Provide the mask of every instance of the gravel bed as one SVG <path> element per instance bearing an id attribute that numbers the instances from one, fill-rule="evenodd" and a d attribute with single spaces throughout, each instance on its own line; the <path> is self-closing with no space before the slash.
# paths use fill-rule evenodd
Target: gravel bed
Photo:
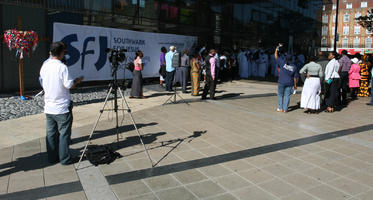
<path id="1" fill-rule="evenodd" d="M 0 121 L 8 120 L 9 119 L 13 119 L 35 114 L 42 113 L 44 105 L 43 96 L 39 96 L 30 100 L 25 100 L 27 101 L 20 100 L 19 96 L 12 96 L 8 97 L 0 97 Z M 76 89 L 71 91 L 71 98 L 74 102 L 74 106 L 78 106 L 93 103 L 104 102 L 108 91 L 107 87 L 98 87 L 92 88 L 82 88 Z M 130 89 L 127 89 L 124 95 L 127 96 Z"/>

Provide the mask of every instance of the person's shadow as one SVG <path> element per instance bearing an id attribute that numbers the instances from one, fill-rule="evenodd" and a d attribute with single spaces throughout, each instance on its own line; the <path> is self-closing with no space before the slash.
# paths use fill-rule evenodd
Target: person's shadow
<path id="1" fill-rule="evenodd" d="M 22 157 L 18 158 L 14 161 L 13 161 L 6 163 L 0 165 L 0 170 L 3 169 L 7 169 L 0 172 L 0 177 L 6 176 L 17 172 L 24 171 L 28 171 L 46 168 L 47 167 L 55 164 L 57 163 L 52 163 L 48 162 L 47 156 L 47 152 L 40 152 L 42 153 L 38 153 L 31 156 Z"/>

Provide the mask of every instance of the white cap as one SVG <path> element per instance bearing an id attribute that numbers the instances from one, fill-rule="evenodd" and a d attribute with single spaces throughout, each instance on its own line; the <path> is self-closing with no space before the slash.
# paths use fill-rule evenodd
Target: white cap
<path id="1" fill-rule="evenodd" d="M 358 64 L 359 63 L 359 59 L 358 58 L 354 58 L 351 60 L 354 64 Z"/>

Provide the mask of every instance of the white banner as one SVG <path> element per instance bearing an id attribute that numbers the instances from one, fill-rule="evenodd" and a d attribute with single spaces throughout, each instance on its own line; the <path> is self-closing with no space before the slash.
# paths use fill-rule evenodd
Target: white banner
<path id="1" fill-rule="evenodd" d="M 176 46 L 178 51 L 183 51 L 187 48 L 191 53 L 195 48 L 197 38 L 193 36 L 186 36 L 169 34 L 149 33 L 118 29 L 78 25 L 58 23 L 54 23 L 53 41 L 63 41 L 67 46 L 68 53 L 67 57 L 67 65 L 73 78 L 81 76 L 85 76 L 85 81 L 102 80 L 107 80 L 112 79 L 112 67 L 109 61 L 108 56 L 105 50 L 108 48 L 115 49 L 127 49 L 127 61 L 133 61 L 136 50 L 141 50 L 144 55 L 143 59 L 144 69 L 142 73 L 143 77 L 158 77 L 160 65 L 160 50 L 164 45 L 168 50 L 171 45 Z M 132 78 L 132 73 L 124 68 L 125 63 L 121 63 L 118 69 L 118 79 L 128 78 Z"/>

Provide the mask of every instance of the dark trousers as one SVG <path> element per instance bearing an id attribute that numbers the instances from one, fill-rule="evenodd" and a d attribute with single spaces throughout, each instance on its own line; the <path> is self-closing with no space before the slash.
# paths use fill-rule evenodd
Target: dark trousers
<path id="1" fill-rule="evenodd" d="M 189 72 L 189 71 L 188 67 L 181 67 L 181 69 L 179 70 L 181 70 L 182 86 L 182 92 L 185 93 L 186 93 L 187 85 L 188 78 Z"/>
<path id="2" fill-rule="evenodd" d="M 168 91 L 172 91 L 172 86 L 175 73 L 175 70 L 171 72 L 167 72 L 166 75 L 166 90 Z"/>
<path id="3" fill-rule="evenodd" d="M 342 104 L 346 104 L 347 102 L 347 93 L 349 92 L 349 88 L 348 84 L 349 82 L 349 76 L 348 72 L 341 72 L 340 76 L 341 78 L 341 87 L 342 91 L 341 94 Z M 340 100 L 340 99 L 341 98 L 337 99 Z"/>
<path id="4" fill-rule="evenodd" d="M 67 112 L 69 113 L 55 115 L 51 114 L 46 114 L 46 144 L 49 163 L 50 162 L 52 163 L 60 161 L 62 165 L 65 164 L 69 161 L 71 157 L 69 151 L 69 144 L 71 135 L 72 119 L 72 112 Z"/>
<path id="5" fill-rule="evenodd" d="M 332 82 L 328 87 L 328 93 L 326 99 L 326 105 L 329 107 L 333 107 L 337 105 L 338 103 L 339 92 L 340 86 L 340 79 L 338 78 L 334 78 Z"/>
<path id="6" fill-rule="evenodd" d="M 202 97 L 204 100 L 207 96 L 208 92 L 210 92 L 210 99 L 214 99 L 215 97 L 216 82 L 216 78 L 214 81 L 211 75 L 207 75 L 206 78 L 206 82 L 203 92 Z"/>

